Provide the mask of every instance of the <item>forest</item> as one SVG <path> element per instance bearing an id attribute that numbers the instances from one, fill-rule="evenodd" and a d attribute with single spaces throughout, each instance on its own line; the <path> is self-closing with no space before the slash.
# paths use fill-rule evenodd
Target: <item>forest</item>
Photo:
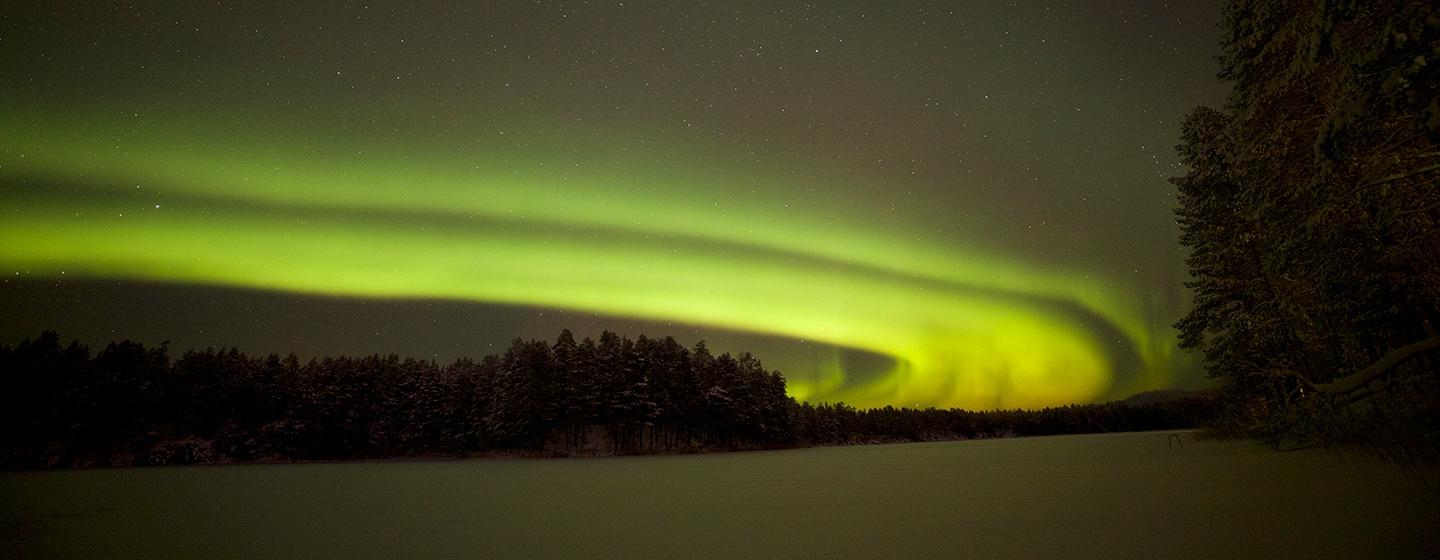
<path id="1" fill-rule="evenodd" d="M 77 341 L 64 344 L 54 331 L 0 349 L 0 448 L 5 469 L 360 459 L 518 454 L 530 456 L 680 452 L 1192 428 L 1212 414 L 1215 398 L 1197 395 L 1029 410 L 987 411 L 893 408 L 861 410 L 844 404 L 802 404 L 787 395 L 783 375 L 766 369 L 753 354 L 713 356 L 703 342 L 687 348 L 671 338 L 625 338 L 610 332 L 578 342 L 567 329 L 553 343 L 516 339 L 505 353 L 445 364 L 396 356 L 328 357 L 302 361 L 294 355 L 253 357 L 234 349 L 189 350 L 173 360 L 167 344 L 151 347 L 132 341 L 110 343 L 96 353 Z"/>
<path id="2" fill-rule="evenodd" d="M 1220 428 L 1236 435 L 1259 438 L 1278 448 L 1332 447 L 1370 450 L 1392 459 L 1433 461 L 1440 457 L 1440 389 L 1435 352 L 1440 347 L 1440 63 L 1440 13 L 1433 2 L 1407 0 L 1386 2 L 1245 0 L 1225 4 L 1220 77 L 1234 87 L 1223 107 L 1197 107 L 1185 119 L 1180 153 L 1190 172 L 1172 181 L 1179 187 L 1181 242 L 1187 249 L 1195 307 L 1178 323 L 1182 346 L 1203 352 L 1209 375 L 1221 383 L 1227 405 Z"/>

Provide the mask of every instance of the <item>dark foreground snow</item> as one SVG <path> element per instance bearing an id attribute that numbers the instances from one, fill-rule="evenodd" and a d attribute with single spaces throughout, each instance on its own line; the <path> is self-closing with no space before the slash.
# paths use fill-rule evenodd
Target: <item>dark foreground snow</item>
<path id="1" fill-rule="evenodd" d="M 1184 433 L 1184 449 L 1170 449 L 1166 434 L 1154 432 L 693 455 L 563 460 L 490 460 L 225 466 L 0 473 L 0 557 L 17 558 L 892 558 L 1440 558 L 1440 474 L 1432 471 L 1407 476 L 1392 466 L 1346 460 L 1318 452 L 1275 453 L 1250 442 L 1201 442 Z"/>

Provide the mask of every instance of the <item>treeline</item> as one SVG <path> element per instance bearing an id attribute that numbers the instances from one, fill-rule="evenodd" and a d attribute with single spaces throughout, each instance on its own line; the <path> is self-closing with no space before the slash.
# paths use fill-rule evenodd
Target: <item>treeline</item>
<path id="1" fill-rule="evenodd" d="M 1203 350 L 1210 375 L 1220 380 L 1229 398 L 1225 426 L 1239 435 L 1258 436 L 1281 448 L 1337 445 L 1373 449 L 1396 458 L 1440 460 L 1440 335 L 1440 63 L 1440 5 L 1431 0 L 1392 0 L 1381 2 L 1299 2 L 1291 0 L 1231 0 L 1225 7 L 1220 77 L 1234 87 L 1223 108 L 1197 107 L 1185 120 L 1179 151 L 1190 173 L 1174 180 L 1180 195 L 1179 221 L 1195 294 L 1194 309 L 1178 323 L 1182 346 Z"/>
<path id="2" fill-rule="evenodd" d="M 841 404 L 802 405 L 786 394 L 784 379 L 750 354 L 713 356 L 703 342 L 687 349 L 672 339 L 624 338 L 609 332 L 577 342 L 567 329 L 552 343 L 516 339 L 504 354 L 440 364 L 395 356 L 332 357 L 302 361 L 293 355 L 253 357 L 234 349 L 189 351 L 172 360 L 167 344 L 152 348 L 132 341 L 111 343 L 96 353 L 76 341 L 64 345 L 53 331 L 0 349 L 0 442 L 4 467 L 19 468 L 448 456 L 507 451 L 540 454 L 627 453 L 957 439 L 1193 427 L 1207 416 L 1214 402 L 1196 397 L 1140 406 L 1116 403 L 1018 411 L 972 412 L 960 410 L 858 409 Z"/>

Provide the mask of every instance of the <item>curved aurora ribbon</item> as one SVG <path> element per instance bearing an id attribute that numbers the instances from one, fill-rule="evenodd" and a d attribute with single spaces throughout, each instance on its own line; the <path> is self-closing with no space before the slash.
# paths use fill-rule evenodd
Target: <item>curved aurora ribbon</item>
<path id="1" fill-rule="evenodd" d="M 543 170 L 535 161 L 490 162 L 480 167 L 384 149 L 361 153 L 318 152 L 302 143 L 200 134 L 192 126 L 136 130 L 49 118 L 42 125 L 13 124 L 0 137 L 0 185 L 10 211 L 0 225 L 0 265 L 35 276 L 67 274 L 240 286 L 334 295 L 443 298 L 551 306 L 650 319 L 671 320 L 820 341 L 894 357 L 894 371 L 861 385 L 851 384 L 838 363 L 802 379 L 790 372 L 795 397 L 840 400 L 863 406 L 920 404 L 977 408 L 1030 407 L 1088 401 L 1111 393 L 1125 376 L 1163 376 L 1166 342 L 1152 340 L 1133 306 L 1098 282 L 984 254 L 900 237 L 885 227 L 846 214 L 790 212 L 775 201 L 690 177 L 627 174 L 624 169 Z"/>

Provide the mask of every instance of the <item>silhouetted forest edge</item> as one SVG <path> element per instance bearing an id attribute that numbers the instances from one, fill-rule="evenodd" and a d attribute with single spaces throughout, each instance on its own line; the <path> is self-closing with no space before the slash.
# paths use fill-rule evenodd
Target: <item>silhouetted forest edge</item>
<path id="1" fill-rule="evenodd" d="M 609 332 L 577 342 L 567 329 L 553 343 L 516 339 L 505 353 L 476 360 L 463 358 L 446 365 L 392 355 L 317 358 L 302 362 L 296 355 L 252 357 L 236 349 L 189 351 L 172 360 L 167 343 L 154 348 L 132 341 L 110 343 L 96 353 L 77 341 L 64 344 L 54 331 L 0 349 L 2 467 L 11 469 L 503 456 L 570 456 L 699 452 L 1193 428 L 1217 410 L 1217 398 L 1209 393 L 1155 392 L 1117 402 L 1022 410 L 969 411 L 957 409 L 856 408 L 840 403 L 803 404 L 787 395 L 784 377 L 750 354 L 713 356 L 703 342 L 687 348 L 671 338 L 625 338 Z"/>

